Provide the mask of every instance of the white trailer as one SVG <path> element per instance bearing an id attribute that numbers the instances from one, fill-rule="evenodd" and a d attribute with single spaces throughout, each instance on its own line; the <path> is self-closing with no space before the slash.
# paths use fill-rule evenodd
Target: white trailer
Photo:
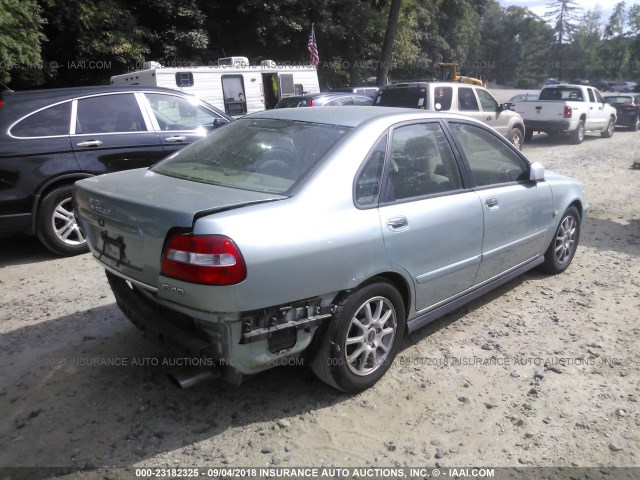
<path id="1" fill-rule="evenodd" d="M 258 64 L 251 64 L 246 57 L 228 57 L 219 60 L 211 65 L 176 66 L 164 66 L 156 62 L 145 62 L 143 70 L 111 77 L 111 85 L 134 85 L 166 87 L 190 93 L 215 106 L 230 115 L 237 116 L 273 108 L 282 97 L 307 93 L 316 93 L 320 92 L 316 68 L 310 65 L 279 65 L 269 59 Z"/>

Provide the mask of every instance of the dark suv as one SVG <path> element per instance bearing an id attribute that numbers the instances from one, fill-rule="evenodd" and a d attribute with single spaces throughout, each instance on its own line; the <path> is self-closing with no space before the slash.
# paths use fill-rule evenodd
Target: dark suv
<path id="1" fill-rule="evenodd" d="M 192 96 L 165 88 L 100 86 L 21 92 L 0 91 L 0 235 L 4 236 L 19 233 L 36 234 L 44 245 L 57 254 L 72 255 L 87 251 L 85 238 L 75 222 L 72 200 L 72 184 L 79 179 L 110 172 L 148 166 L 204 136 L 212 130 L 231 121 L 231 117 Z"/>
<path id="2" fill-rule="evenodd" d="M 636 131 L 640 129 L 640 94 L 620 94 L 613 96 L 605 96 L 604 99 L 607 103 L 616 108 L 617 114 L 617 125 L 621 125 L 629 127 L 632 131 Z"/>

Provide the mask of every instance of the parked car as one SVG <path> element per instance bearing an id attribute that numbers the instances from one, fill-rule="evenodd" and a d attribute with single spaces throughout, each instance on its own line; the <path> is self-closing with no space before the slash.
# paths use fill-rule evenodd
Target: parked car
<path id="1" fill-rule="evenodd" d="M 537 93 L 521 93 L 523 94 L 518 94 L 511 97 L 507 102 L 508 103 L 512 103 L 518 101 L 533 101 L 538 99 L 539 94 Z"/>
<path id="2" fill-rule="evenodd" d="M 605 96 L 604 98 L 606 102 L 616 109 L 617 113 L 617 120 L 616 124 L 629 127 L 631 130 L 636 131 L 640 128 L 640 94 L 628 94 L 626 95 Z"/>
<path id="3" fill-rule="evenodd" d="M 509 139 L 518 149 L 522 148 L 525 131 L 524 123 L 520 114 L 510 110 L 508 104 L 499 104 L 491 94 L 483 87 L 464 83 L 444 82 L 414 82 L 382 86 L 373 102 L 373 106 L 390 106 L 414 108 L 442 112 L 454 112 L 483 121 Z"/>
<path id="4" fill-rule="evenodd" d="M 332 92 L 349 92 L 356 93 L 374 98 L 380 88 L 376 86 L 357 86 L 355 87 L 340 87 L 332 89 Z"/>
<path id="5" fill-rule="evenodd" d="M 504 104 L 509 110 L 513 110 L 513 106 L 515 102 L 520 101 L 533 101 L 538 99 L 538 94 L 532 93 L 523 93 L 521 94 L 517 94 L 513 96 Z"/>
<path id="6" fill-rule="evenodd" d="M 529 141 L 535 131 L 541 132 L 553 136 L 567 134 L 572 144 L 581 144 L 587 132 L 597 132 L 604 138 L 610 138 L 614 133 L 616 121 L 616 110 L 606 103 L 598 90 L 590 86 L 566 84 L 544 86 L 537 101 L 517 102 L 513 103 L 513 109 L 521 115 L 524 120 L 526 128 L 525 140 Z"/>
<path id="7" fill-rule="evenodd" d="M 220 126 L 231 122 L 231 117 L 189 95 L 164 88 L 99 86 L 35 91 L 0 92 L 0 236 L 19 233 L 36 234 L 46 247 L 59 255 L 73 255 L 87 251 L 85 238 L 75 221 L 71 196 L 73 183 L 78 179 L 120 170 L 149 166 Z"/>
<path id="8" fill-rule="evenodd" d="M 626 93 L 635 91 L 638 85 L 636 82 L 631 82 L 627 81 L 625 82 L 621 82 L 615 83 L 611 85 L 611 91 Z"/>
<path id="9" fill-rule="evenodd" d="M 342 92 L 326 92 L 322 93 L 296 96 L 291 96 L 281 99 L 275 107 L 277 109 L 284 108 L 307 107 L 332 106 L 340 106 L 355 105 L 362 106 L 371 105 L 373 99 L 368 96 L 357 94 L 353 94 Z"/>
<path id="10" fill-rule="evenodd" d="M 336 108 L 275 109 L 243 117 L 152 167 L 89 178 L 75 183 L 76 211 L 94 257 L 105 270 L 119 307 L 148 338 L 200 359 L 198 365 L 214 365 L 215 374 L 233 382 L 305 354 L 318 378 L 343 391 L 358 391 L 372 386 L 390 368 L 403 336 L 537 265 L 553 275 L 567 269 L 576 251 L 587 206 L 580 182 L 551 172 L 530 161 L 502 136 L 482 122 L 454 114 L 382 107 Z M 181 377 L 190 384 L 194 377 Z"/>

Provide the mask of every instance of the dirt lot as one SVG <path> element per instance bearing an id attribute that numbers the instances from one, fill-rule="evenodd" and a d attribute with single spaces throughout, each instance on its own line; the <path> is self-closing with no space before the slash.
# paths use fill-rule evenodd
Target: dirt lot
<path id="1" fill-rule="evenodd" d="M 388 374 L 373 388 L 356 396 L 338 393 L 316 379 L 306 366 L 285 366 L 255 377 L 238 388 L 206 381 L 189 390 L 178 390 L 165 376 L 172 368 L 161 350 L 147 343 L 119 311 L 101 270 L 89 255 L 63 259 L 53 257 L 33 239 L 18 237 L 0 241 L 0 466 L 54 466 L 93 469 L 104 466 L 281 466 L 513 466 L 640 466 L 640 356 L 638 342 L 640 331 L 640 171 L 629 168 L 640 156 L 640 134 L 619 129 L 610 140 L 589 135 L 578 147 L 537 134 L 525 148 L 526 155 L 552 169 L 583 180 L 593 210 L 583 227 L 581 245 L 570 269 L 555 278 L 533 271 L 410 336 Z"/>

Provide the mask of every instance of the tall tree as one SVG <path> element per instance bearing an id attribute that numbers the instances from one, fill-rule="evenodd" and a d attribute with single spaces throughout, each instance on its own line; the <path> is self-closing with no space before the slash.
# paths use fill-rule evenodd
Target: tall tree
<path id="1" fill-rule="evenodd" d="M 554 29 L 556 36 L 556 46 L 558 70 L 558 78 L 563 79 L 563 54 L 564 47 L 571 39 L 577 28 L 577 24 L 579 20 L 579 15 L 580 9 L 574 0 L 554 0 L 547 5 L 547 10 L 544 16 L 554 22 Z"/>
<path id="2" fill-rule="evenodd" d="M 392 58 L 393 46 L 395 39 L 397 30 L 398 22 L 402 0 L 392 0 L 381 53 L 380 60 L 376 74 L 378 87 L 386 84 Z"/>
<path id="3" fill-rule="evenodd" d="M 611 78 L 616 78 L 622 80 L 622 76 L 623 68 L 630 58 L 632 43 L 631 39 L 627 35 L 626 28 L 627 18 L 625 10 L 625 2 L 623 1 L 616 4 L 612 13 L 604 30 L 604 41 L 601 47 L 600 52 L 605 63 L 607 72 Z"/>
<path id="4" fill-rule="evenodd" d="M 567 71 L 570 73 L 569 78 L 593 79 L 602 78 L 607 75 L 603 67 L 605 63 L 601 60 L 599 51 L 603 36 L 602 16 L 602 12 L 598 6 L 593 10 L 585 13 L 573 37 L 573 41 L 569 49 L 570 57 L 579 60 L 568 66 Z"/>

